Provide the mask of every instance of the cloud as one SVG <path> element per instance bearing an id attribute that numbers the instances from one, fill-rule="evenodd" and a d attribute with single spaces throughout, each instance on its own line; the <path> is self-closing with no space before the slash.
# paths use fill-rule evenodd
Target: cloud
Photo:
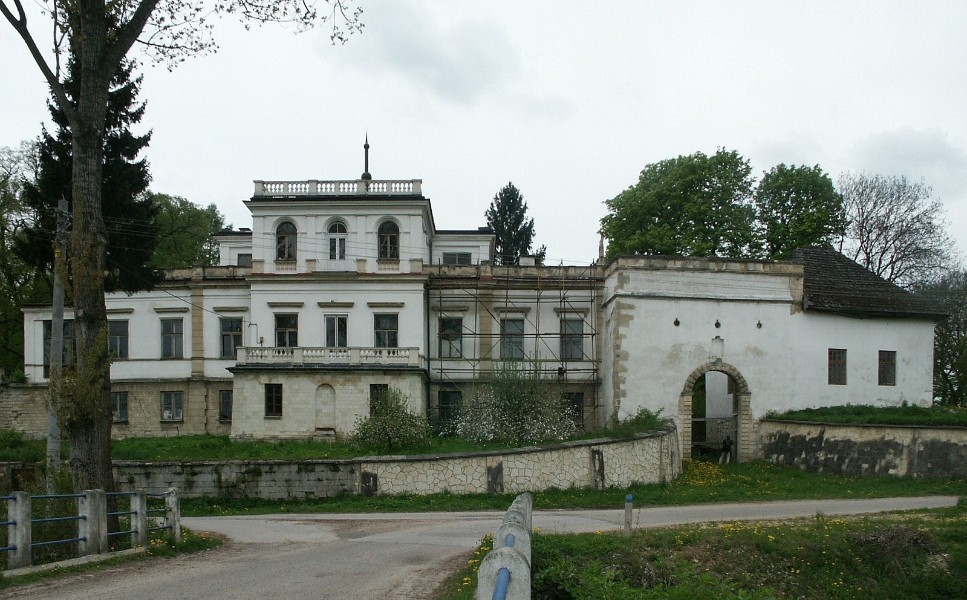
<path id="1" fill-rule="evenodd" d="M 421 4 L 406 2 L 383 3 L 366 14 L 367 19 L 365 34 L 351 43 L 358 45 L 353 67 L 364 71 L 390 72 L 417 88 L 428 89 L 443 99 L 466 105 L 473 105 L 484 95 L 507 88 L 521 72 L 520 58 L 512 41 L 495 21 L 466 18 L 450 23 L 445 22 Z"/>
<path id="2" fill-rule="evenodd" d="M 936 195 L 947 200 L 960 200 L 963 196 L 963 182 L 967 177 L 967 153 L 952 142 L 947 134 L 942 131 L 907 128 L 874 133 L 853 147 L 850 161 L 860 170 L 886 175 L 903 175 L 915 180 L 922 178 L 933 188 Z"/>

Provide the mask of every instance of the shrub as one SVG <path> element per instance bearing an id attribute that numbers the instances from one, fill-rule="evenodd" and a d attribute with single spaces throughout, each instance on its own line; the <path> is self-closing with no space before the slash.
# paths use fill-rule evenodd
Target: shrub
<path id="1" fill-rule="evenodd" d="M 634 415 L 607 429 L 608 435 L 618 438 L 630 437 L 638 433 L 646 433 L 663 429 L 665 425 L 660 417 L 662 410 L 654 411 L 641 407 Z"/>
<path id="2" fill-rule="evenodd" d="M 465 439 L 476 442 L 509 441 L 516 443 L 563 440 L 573 435 L 576 430 L 571 409 L 555 379 L 543 376 L 536 366 L 527 367 L 519 364 L 508 364 L 497 367 L 489 378 L 479 383 L 462 405 L 460 413 L 451 425 L 449 431 Z"/>
<path id="3" fill-rule="evenodd" d="M 430 426 L 424 417 L 410 413 L 407 407 L 407 398 L 401 391 L 390 387 L 386 392 L 371 401 L 371 414 L 367 417 L 357 419 L 352 440 L 353 444 L 361 450 L 382 453 L 402 448 L 423 447 L 428 446 L 431 434 Z"/>

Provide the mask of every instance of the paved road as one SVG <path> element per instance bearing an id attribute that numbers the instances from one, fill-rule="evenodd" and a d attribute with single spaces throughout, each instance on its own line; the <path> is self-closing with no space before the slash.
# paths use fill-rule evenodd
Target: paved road
<path id="1" fill-rule="evenodd" d="M 222 548 L 205 554 L 131 564 L 0 593 L 0 598 L 53 598 L 61 600 L 117 599 L 122 598 L 179 599 L 207 598 L 258 599 L 277 597 L 360 599 L 425 599 L 440 580 L 460 568 L 481 537 L 499 527 L 503 512 L 469 513 L 333 514 L 185 518 L 184 523 L 194 531 L 206 531 L 225 536 L 229 542 Z M 655 527 L 698 522 L 742 520 L 767 520 L 823 514 L 840 515 L 949 506 L 957 503 L 957 497 L 923 497 L 867 500 L 844 500 L 725 504 L 635 509 L 635 527 Z M 620 509 L 608 511 L 540 511 L 534 514 L 534 526 L 545 532 L 575 532 L 614 531 L 622 527 L 624 511 Z"/>

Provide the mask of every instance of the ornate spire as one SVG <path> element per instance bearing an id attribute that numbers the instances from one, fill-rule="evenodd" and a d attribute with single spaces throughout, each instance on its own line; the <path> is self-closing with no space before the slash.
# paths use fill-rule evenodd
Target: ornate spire
<path id="1" fill-rule="evenodd" d="M 364 145 L 364 161 L 365 159 L 364 167 L 364 171 L 361 176 L 361 180 L 372 180 L 372 176 L 369 172 L 369 150 L 370 146 L 368 142 L 368 132 L 367 132 Z"/>

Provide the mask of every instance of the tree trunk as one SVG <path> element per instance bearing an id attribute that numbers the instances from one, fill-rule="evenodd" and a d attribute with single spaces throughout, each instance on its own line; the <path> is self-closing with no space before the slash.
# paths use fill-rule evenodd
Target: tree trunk
<path id="1" fill-rule="evenodd" d="M 79 18 L 82 35 L 75 36 L 72 50 L 78 58 L 79 88 L 75 118 L 71 124 L 73 161 L 72 175 L 73 219 L 71 236 L 73 296 L 76 350 L 73 398 L 66 399 L 62 411 L 63 425 L 71 444 L 71 467 L 75 489 L 93 489 L 114 490 L 111 456 L 112 410 L 110 396 L 110 368 L 104 286 L 106 237 L 101 208 L 103 149 L 107 99 L 113 68 L 104 64 L 104 50 L 106 43 L 106 24 L 102 3 L 99 10 L 81 11 Z"/>

